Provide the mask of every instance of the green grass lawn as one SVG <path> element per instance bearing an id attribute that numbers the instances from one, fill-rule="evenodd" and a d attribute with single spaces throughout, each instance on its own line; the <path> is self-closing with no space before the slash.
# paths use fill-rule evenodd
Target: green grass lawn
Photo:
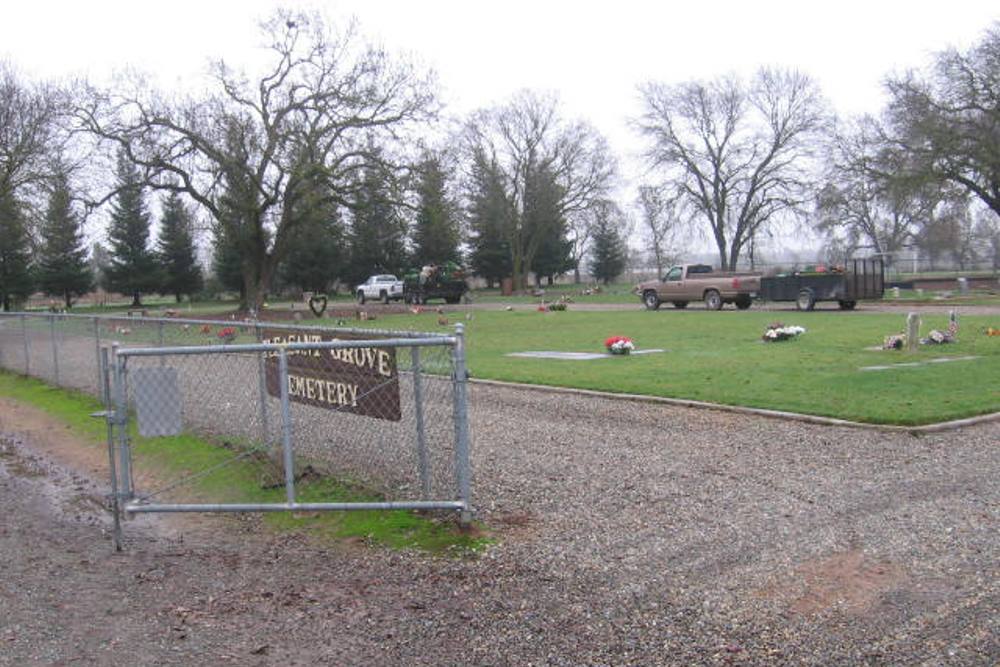
<path id="1" fill-rule="evenodd" d="M 885 335 L 899 332 L 905 327 L 904 314 L 820 312 L 656 311 L 540 313 L 526 306 L 512 311 L 479 311 L 465 321 L 468 338 L 468 362 L 472 377 L 688 399 L 799 412 L 874 423 L 917 425 L 1000 411 L 1000 337 L 986 337 L 981 330 L 988 325 L 1000 328 L 1000 317 L 962 316 L 959 343 L 940 346 L 922 346 L 914 353 L 865 349 L 880 345 Z M 506 357 L 509 352 L 529 351 L 601 352 L 604 339 L 612 334 L 632 337 L 639 349 L 664 348 L 665 353 L 582 361 Z M 376 323 L 381 327 L 441 330 L 436 313 L 382 318 Z M 760 338 L 767 324 L 776 320 L 804 326 L 808 331 L 796 340 L 764 344 Z M 947 327 L 947 315 L 924 315 L 922 333 Z M 917 366 L 862 372 L 861 367 L 919 362 Z M 928 364 L 931 358 L 977 356 L 975 360 Z"/>
<path id="2" fill-rule="evenodd" d="M 573 303 L 592 304 L 609 304 L 628 303 L 639 304 L 639 297 L 632 292 L 635 283 L 615 283 L 608 285 L 601 285 L 598 291 L 593 291 L 592 286 L 584 284 L 561 284 L 550 286 L 543 285 L 544 296 L 540 297 L 525 295 L 502 296 L 499 289 L 481 289 L 471 290 L 468 295 L 471 302 L 476 303 L 483 303 L 536 304 L 543 300 L 550 302 L 555 301 L 564 295 L 572 299 Z"/>
<path id="3" fill-rule="evenodd" d="M 195 473 L 214 470 L 183 489 L 185 502 L 223 502 L 280 503 L 285 501 L 284 488 L 280 483 L 262 485 L 261 480 L 281 480 L 281 475 L 265 456 L 250 456 L 231 463 L 236 454 L 232 448 L 190 434 L 170 437 L 143 438 L 133 430 L 131 435 L 137 479 L 150 474 L 164 484 Z M 434 553 L 462 553 L 478 550 L 490 540 L 458 531 L 451 522 L 442 522 L 410 511 L 351 511 L 347 512 L 268 513 L 263 516 L 266 524 L 277 530 L 308 529 L 310 533 L 337 539 L 360 538 L 389 548 L 413 548 Z M 104 408 L 97 400 L 86 394 L 52 387 L 38 380 L 0 371 L 0 394 L 42 409 L 65 425 L 87 445 L 106 451 L 107 428 L 104 421 L 88 416 Z M 295 484 L 299 502 L 355 502 L 384 500 L 380 496 L 353 484 L 327 477 L 317 476 Z M 150 492 L 155 489 L 139 488 L 139 492 Z"/>

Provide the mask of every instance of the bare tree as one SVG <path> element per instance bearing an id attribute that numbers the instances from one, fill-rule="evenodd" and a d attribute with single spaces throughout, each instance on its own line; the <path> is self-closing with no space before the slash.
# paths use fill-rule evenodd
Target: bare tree
<path id="1" fill-rule="evenodd" d="M 901 174 L 950 182 L 959 186 L 985 203 L 996 215 L 1000 215 L 1000 22 L 986 32 L 982 41 L 965 53 L 950 49 L 936 55 L 932 69 L 926 78 L 912 72 L 887 80 L 887 87 L 891 97 L 888 111 L 889 127 L 886 137 L 900 156 L 898 168 Z"/>
<path id="2" fill-rule="evenodd" d="M 517 289 L 524 289 L 526 276 L 540 245 L 550 230 L 542 221 L 529 221 L 527 214 L 531 207 L 529 197 L 539 179 L 552 179 L 561 193 L 553 212 L 558 216 L 573 218 L 606 192 L 616 171 L 616 166 L 605 140 L 594 128 L 582 122 L 569 122 L 558 117 L 556 100 L 551 97 L 526 91 L 518 94 L 507 104 L 477 112 L 467 121 L 465 133 L 466 150 L 471 163 L 492 164 L 502 180 L 508 214 L 505 218 L 504 235 L 511 257 L 512 276 Z"/>
<path id="3" fill-rule="evenodd" d="M 672 195 L 662 187 L 643 185 L 639 187 L 638 204 L 641 210 L 643 227 L 647 241 L 649 251 L 656 266 L 657 277 L 662 277 L 667 264 L 673 260 L 673 255 L 670 251 L 671 246 L 675 246 L 681 221 L 677 194 Z"/>
<path id="4" fill-rule="evenodd" d="M 996 216 L 991 210 L 982 210 L 977 216 L 975 228 L 975 235 L 980 247 L 982 255 L 990 261 L 992 271 L 996 276 L 1000 271 L 1000 216 Z"/>
<path id="5" fill-rule="evenodd" d="M 784 214 L 800 212 L 808 196 L 813 140 L 826 126 L 827 116 L 818 90 L 811 78 L 796 72 L 762 69 L 748 86 L 734 77 L 675 85 L 648 83 L 639 88 L 646 108 L 636 127 L 649 143 L 645 154 L 652 166 L 663 171 L 669 183 L 683 192 L 685 202 L 708 227 L 716 244 L 722 268 L 734 269 L 745 246 L 760 230 Z"/>
<path id="6" fill-rule="evenodd" d="M 932 212 L 938 198 L 930 196 L 925 183 L 917 183 L 910 179 L 896 179 L 891 172 L 893 161 L 876 120 L 866 116 L 851 122 L 844 131 L 836 133 L 831 143 L 827 171 L 827 184 L 819 190 L 817 201 L 817 229 L 830 235 L 842 235 L 848 256 L 859 248 L 868 247 L 891 263 L 894 256 L 914 239 Z"/>
<path id="7" fill-rule="evenodd" d="M 23 79 L 9 63 L 0 61 L 0 196 L 15 198 L 23 202 L 39 194 L 39 188 L 54 174 L 48 160 L 57 152 L 60 138 L 59 121 L 64 110 L 62 93 L 50 85 L 30 82 Z"/>
<path id="8" fill-rule="evenodd" d="M 412 67 L 389 57 L 383 50 L 361 44 L 353 25 L 341 33 L 328 29 L 317 16 L 279 11 L 263 27 L 272 58 L 268 71 L 253 79 L 220 61 L 210 69 L 215 92 L 201 98 L 170 101 L 136 81 L 128 93 L 92 91 L 89 101 L 76 111 L 81 126 L 106 141 L 122 147 L 128 157 L 143 170 L 145 182 L 154 189 L 185 193 L 211 214 L 217 225 L 234 227 L 232 237 L 240 239 L 247 307 L 259 309 L 301 214 L 300 200 L 322 189 L 330 201 L 350 207 L 363 169 L 380 169 L 392 175 L 405 167 L 405 161 L 391 156 L 385 145 L 402 138 L 411 126 L 433 114 L 433 89 L 430 80 Z"/>

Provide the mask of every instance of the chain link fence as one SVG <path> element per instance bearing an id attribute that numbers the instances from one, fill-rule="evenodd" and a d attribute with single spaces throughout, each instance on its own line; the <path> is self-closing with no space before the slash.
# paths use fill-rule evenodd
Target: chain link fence
<path id="1" fill-rule="evenodd" d="M 470 517 L 470 485 L 464 351 L 461 327 L 456 335 L 302 326 L 262 322 L 18 313 L 0 315 L 0 367 L 103 398 L 112 417 L 119 486 L 117 492 L 127 511 L 211 511 L 313 509 L 352 509 L 343 503 L 305 502 L 295 494 L 296 482 L 316 472 L 329 473 L 372 496 L 358 507 L 402 507 L 458 510 L 464 522 Z M 273 488 L 285 497 L 268 503 L 250 502 L 251 488 Z M 206 498 L 203 489 L 208 478 L 212 489 L 225 489 L 224 498 Z M 193 445 L 191 434 L 216 444 L 212 452 Z M 260 479 L 248 480 L 248 461 Z"/>

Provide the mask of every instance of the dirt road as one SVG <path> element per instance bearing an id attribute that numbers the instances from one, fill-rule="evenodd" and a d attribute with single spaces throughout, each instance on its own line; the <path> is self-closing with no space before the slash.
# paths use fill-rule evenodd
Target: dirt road
<path id="1" fill-rule="evenodd" d="M 5 510 L 0 529 L 0 665 L 64 664 L 155 665 L 385 665 L 996 664 L 1000 658 L 998 538 L 1000 424 L 987 424 L 955 433 L 919 437 L 799 424 L 702 410 L 617 403 L 567 395 L 539 401 L 537 393 L 490 387 L 472 388 L 477 503 L 499 542 L 475 560 L 437 559 L 350 544 L 320 545 L 303 536 L 270 536 L 251 518 L 147 518 L 127 524 L 128 550 L 112 553 L 100 497 L 105 488 L 100 449 L 85 447 L 36 410 L 0 400 L 0 500 Z"/>

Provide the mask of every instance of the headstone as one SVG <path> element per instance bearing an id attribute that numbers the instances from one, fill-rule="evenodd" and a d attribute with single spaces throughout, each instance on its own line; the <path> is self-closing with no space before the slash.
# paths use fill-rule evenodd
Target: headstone
<path id="1" fill-rule="evenodd" d="M 906 326 L 906 346 L 909 351 L 917 351 L 919 340 L 920 320 L 919 313 L 912 312 L 907 315 Z"/>
<path id="2" fill-rule="evenodd" d="M 958 283 L 959 293 L 964 295 L 969 293 L 969 289 L 968 282 L 967 278 L 963 277 L 959 277 L 957 280 Z"/>
<path id="3" fill-rule="evenodd" d="M 899 299 L 900 297 L 900 289 L 897 285 L 892 288 L 892 298 L 895 299 Z"/>

